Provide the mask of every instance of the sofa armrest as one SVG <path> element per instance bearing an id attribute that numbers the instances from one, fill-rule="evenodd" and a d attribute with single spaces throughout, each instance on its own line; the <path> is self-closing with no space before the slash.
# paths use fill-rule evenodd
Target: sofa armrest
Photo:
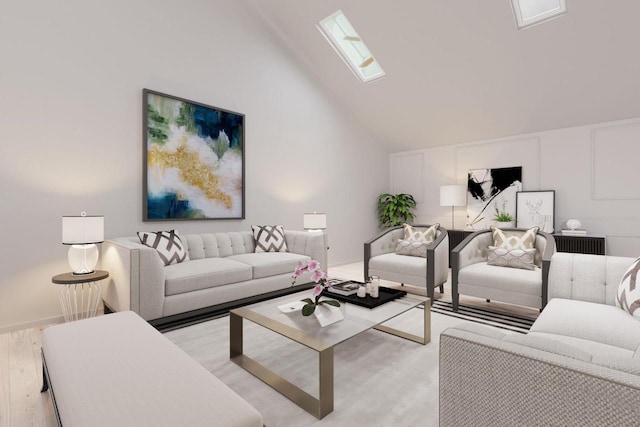
<path id="1" fill-rule="evenodd" d="M 628 404 L 640 400 L 640 377 L 635 375 L 585 361 L 521 345 L 460 328 L 454 327 L 446 330 L 440 335 L 439 378 L 440 426 L 516 425 L 634 425 L 640 415 L 640 406 Z"/>
<path id="2" fill-rule="evenodd" d="M 556 247 L 555 238 L 550 233 L 539 231 L 537 235 L 542 235 L 546 239 L 546 243 L 542 255 L 542 296 L 541 309 L 544 309 L 548 301 L 548 282 L 551 260 L 553 256 L 556 251 Z"/>
<path id="3" fill-rule="evenodd" d="M 285 230 L 285 238 L 289 252 L 308 256 L 318 261 L 322 269 L 326 271 L 328 269 L 327 242 L 327 235 L 323 232 L 313 232 L 289 230 Z"/>
<path id="4" fill-rule="evenodd" d="M 155 250 L 146 246 L 130 241 L 125 238 L 106 240 L 102 247 L 101 268 L 108 271 L 110 275 L 103 294 L 103 299 L 108 307 L 115 311 L 131 310 L 137 313 L 146 320 L 150 320 L 162 317 L 165 292 L 164 266 Z"/>

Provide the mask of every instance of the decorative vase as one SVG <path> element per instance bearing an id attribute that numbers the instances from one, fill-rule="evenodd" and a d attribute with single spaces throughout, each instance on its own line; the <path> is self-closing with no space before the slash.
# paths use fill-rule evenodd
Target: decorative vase
<path id="1" fill-rule="evenodd" d="M 514 228 L 515 226 L 515 221 L 505 222 L 500 222 L 496 221 L 494 226 L 499 229 Z"/>
<path id="2" fill-rule="evenodd" d="M 317 305 L 313 314 L 318 321 L 321 327 L 325 327 L 334 323 L 344 320 L 344 316 L 340 308 L 341 307 L 336 307 L 325 304 Z"/>

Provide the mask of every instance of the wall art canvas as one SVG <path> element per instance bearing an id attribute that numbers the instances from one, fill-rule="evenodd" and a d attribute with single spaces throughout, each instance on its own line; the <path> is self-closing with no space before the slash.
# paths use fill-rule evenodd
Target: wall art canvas
<path id="1" fill-rule="evenodd" d="M 468 170 L 467 217 L 467 229 L 478 230 L 487 228 L 493 224 L 495 215 L 500 212 L 507 212 L 516 218 L 516 193 L 522 190 L 522 167 L 511 167 L 507 168 L 479 169 Z"/>
<path id="2" fill-rule="evenodd" d="M 555 191 L 550 190 L 546 191 L 530 191 L 518 192 L 516 195 L 516 216 L 518 228 L 530 228 L 536 226 L 540 228 L 540 230 L 551 233 L 554 233 L 555 209 Z"/>
<path id="3" fill-rule="evenodd" d="M 241 114 L 145 89 L 143 93 L 144 138 L 143 191 L 143 221 L 217 219 L 245 219 L 244 201 L 245 189 L 244 175 L 245 127 L 245 116 Z"/>

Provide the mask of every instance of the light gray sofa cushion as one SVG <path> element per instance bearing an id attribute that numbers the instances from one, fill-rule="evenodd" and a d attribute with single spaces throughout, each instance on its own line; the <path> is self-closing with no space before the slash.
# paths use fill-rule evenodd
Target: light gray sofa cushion
<path id="1" fill-rule="evenodd" d="M 591 361 L 593 356 L 588 352 L 566 343 L 531 334 L 526 335 L 515 333 L 504 336 L 503 340 L 525 346 L 538 349 L 552 353 L 588 362 Z"/>
<path id="2" fill-rule="evenodd" d="M 53 326 L 45 330 L 42 337 L 42 345 L 62 422 L 65 427 L 106 426 L 132 427 L 147 426 L 212 426 L 259 427 L 263 425 L 262 418 L 253 407 L 217 378 L 133 312 L 121 312 L 94 318 Z"/>
<path id="3" fill-rule="evenodd" d="M 511 268 L 489 265 L 485 262 L 481 262 L 467 266 L 459 271 L 458 281 L 460 285 L 472 285 L 480 287 L 484 287 L 488 286 L 492 288 L 508 292 L 514 292 L 514 283 L 517 283 L 517 293 L 541 296 L 541 269 L 529 270 Z"/>
<path id="4" fill-rule="evenodd" d="M 226 259 L 240 262 L 251 266 L 253 273 L 253 279 L 268 277 L 288 273 L 293 274 L 298 262 L 311 260 L 308 256 L 287 252 L 264 252 L 262 253 L 250 253 L 238 255 L 234 255 L 226 258 Z M 323 270 L 327 266 L 321 266 Z"/>
<path id="5" fill-rule="evenodd" d="M 165 267 L 165 295 L 172 295 L 250 280 L 252 279 L 252 268 L 250 265 L 226 258 L 205 258 L 190 261 Z"/>
<path id="6" fill-rule="evenodd" d="M 539 332 L 529 332 L 527 335 L 534 336 L 556 341 L 567 344 L 584 351 L 596 357 L 606 357 L 611 356 L 627 358 L 631 358 L 634 353 L 630 350 L 615 346 L 601 343 L 585 339 L 562 335 Z"/>
<path id="7" fill-rule="evenodd" d="M 579 338 L 600 343 L 623 348 L 632 352 L 636 350 L 640 344 L 640 322 L 624 311 L 614 306 L 583 301 L 569 300 L 554 298 L 548 304 L 530 329 L 531 332 L 540 332 Z"/>
<path id="8" fill-rule="evenodd" d="M 248 232 L 205 233 L 181 235 L 181 239 L 187 248 L 191 260 L 216 257 L 226 257 L 239 254 L 254 252 L 255 246 L 252 234 Z"/>

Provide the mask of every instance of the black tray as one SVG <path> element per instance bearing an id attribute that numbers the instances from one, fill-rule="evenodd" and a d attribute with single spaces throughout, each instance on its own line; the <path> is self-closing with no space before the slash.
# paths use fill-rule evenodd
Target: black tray
<path id="1" fill-rule="evenodd" d="M 354 294 L 355 295 L 346 296 L 338 294 L 325 290 L 322 294 L 323 296 L 334 299 L 351 303 L 360 306 L 368 308 L 374 308 L 393 300 L 406 295 L 407 291 L 384 287 L 379 287 L 379 298 L 372 298 L 368 293 L 366 297 L 361 298 Z M 349 282 L 362 284 L 362 282 L 352 281 Z"/>

